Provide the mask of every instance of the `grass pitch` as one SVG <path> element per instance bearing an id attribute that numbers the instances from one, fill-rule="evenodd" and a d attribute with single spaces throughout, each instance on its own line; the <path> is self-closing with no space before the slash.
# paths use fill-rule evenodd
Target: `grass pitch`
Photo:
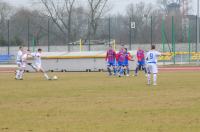
<path id="1" fill-rule="evenodd" d="M 162 72 L 158 78 L 158 86 L 146 86 L 146 79 L 142 73 L 137 77 L 127 77 L 121 78 L 113 77 L 109 77 L 104 73 L 55 73 L 60 79 L 56 81 L 44 81 L 42 75 L 30 73 L 25 75 L 25 81 L 17 81 L 13 79 L 13 74 L 1 74 L 0 79 L 0 132 L 196 132 L 200 131 L 200 73 L 194 72 L 180 72 L 176 73 L 168 72 Z"/>

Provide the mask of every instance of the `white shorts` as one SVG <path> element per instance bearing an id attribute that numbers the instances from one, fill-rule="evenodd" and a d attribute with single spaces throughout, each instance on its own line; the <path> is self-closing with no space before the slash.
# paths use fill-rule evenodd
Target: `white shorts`
<path id="1" fill-rule="evenodd" d="M 22 63 L 21 62 L 17 61 L 16 63 L 19 69 L 20 67 L 21 69 Z"/>
<path id="2" fill-rule="evenodd" d="M 16 63 L 19 69 L 20 68 L 26 68 L 27 63 L 25 62 L 16 62 Z"/>
<path id="3" fill-rule="evenodd" d="M 148 73 L 158 74 L 156 73 L 158 73 L 158 69 L 156 64 L 152 63 L 148 63 L 147 65 L 147 69 Z"/>
<path id="4" fill-rule="evenodd" d="M 22 68 L 26 68 L 27 63 L 26 62 L 22 62 L 21 65 Z"/>
<path id="5" fill-rule="evenodd" d="M 38 71 L 42 69 L 42 65 L 37 63 L 35 64 L 34 65 L 34 66 Z"/>

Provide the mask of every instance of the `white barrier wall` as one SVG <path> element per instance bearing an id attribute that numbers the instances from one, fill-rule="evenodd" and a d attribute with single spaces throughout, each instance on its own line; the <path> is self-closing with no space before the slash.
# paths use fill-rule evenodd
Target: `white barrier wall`
<path id="1" fill-rule="evenodd" d="M 42 54 L 43 58 L 42 63 L 45 70 L 62 71 L 62 70 L 67 71 L 85 71 L 89 69 L 89 70 L 93 71 L 106 70 L 107 68 L 107 64 L 105 60 L 105 56 L 106 52 L 104 51 L 99 51 L 97 52 L 74 52 L 70 53 L 64 52 L 52 52 L 48 53 L 48 52 Z M 135 62 L 132 62 L 131 60 L 130 65 L 131 70 L 135 69 Z M 27 70 L 32 71 L 34 70 L 29 66 L 28 65 Z M 131 51 L 131 53 L 134 57 L 136 53 L 136 51 Z M 34 60 L 30 60 L 31 63 Z"/>

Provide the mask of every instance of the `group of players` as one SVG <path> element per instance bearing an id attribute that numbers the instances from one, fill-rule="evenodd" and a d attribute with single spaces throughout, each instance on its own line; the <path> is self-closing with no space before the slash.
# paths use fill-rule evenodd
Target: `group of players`
<path id="1" fill-rule="evenodd" d="M 107 62 L 107 69 L 109 73 L 109 76 L 113 75 L 112 74 L 112 68 L 113 70 L 113 74 L 116 75 L 114 76 L 119 75 L 119 77 L 123 76 L 124 75 L 129 76 L 130 71 L 129 70 L 129 61 L 133 61 L 132 58 L 131 54 L 127 51 L 127 48 L 122 47 L 118 53 L 116 53 L 114 49 L 113 50 L 112 46 L 109 46 L 109 48 L 106 54 L 106 58 L 105 59 Z"/>
<path id="2" fill-rule="evenodd" d="M 124 48 L 124 46 L 121 47 L 119 52 L 117 54 L 115 51 L 112 47 L 113 46 L 110 46 L 106 54 L 107 69 L 110 77 L 113 73 L 116 76 L 123 77 L 121 76 L 127 75 L 125 76 L 130 76 L 129 73 L 130 73 L 129 68 L 129 61 L 134 61 L 132 56 L 131 55 L 127 50 L 127 48 Z M 158 71 L 157 64 L 157 60 L 158 56 L 165 55 L 164 53 L 161 53 L 155 50 L 155 45 L 152 45 L 151 48 L 152 49 L 148 52 L 147 53 L 145 57 L 145 52 L 140 48 L 138 48 L 137 53 L 137 64 L 134 75 L 132 76 L 137 76 L 140 69 L 144 70 L 146 76 L 148 81 L 147 85 L 151 85 L 151 74 L 153 74 L 153 85 L 157 85 L 157 75 Z M 113 72 L 112 71 L 113 69 Z"/>
<path id="3" fill-rule="evenodd" d="M 110 69 L 113 69 L 115 77 L 117 75 L 119 75 L 119 77 L 124 76 L 122 75 L 130 76 L 129 73 L 130 73 L 129 66 L 129 61 L 134 61 L 132 56 L 131 56 L 130 52 L 127 51 L 127 48 L 123 48 L 125 47 L 123 45 L 118 53 L 114 52 L 116 51 L 111 47 L 113 46 L 109 46 L 109 48 L 106 55 L 106 59 L 107 63 L 108 63 L 107 68 L 108 71 L 110 76 L 112 75 L 112 70 Z M 136 67 L 134 76 L 137 76 L 140 69 L 142 69 L 146 72 L 144 73 L 147 74 L 147 71 L 145 67 L 145 56 L 144 51 L 140 48 L 138 48 L 137 53 L 137 58 L 138 62 L 137 67 Z"/>
<path id="4" fill-rule="evenodd" d="M 31 53 L 30 51 L 23 47 L 19 47 L 19 52 L 18 50 L 16 59 L 17 67 L 15 78 L 17 80 L 23 80 L 23 76 L 27 65 L 29 65 L 37 72 L 41 72 L 45 75 L 44 76 L 47 80 L 51 80 L 45 71 L 42 67 L 41 57 L 42 49 L 38 49 L 38 51 L 34 53 Z M 27 63 L 27 59 L 30 57 L 33 57 L 34 59 L 34 64 L 30 63 Z"/>
<path id="5" fill-rule="evenodd" d="M 107 68 L 109 75 L 109 76 L 113 75 L 121 77 L 125 75 L 130 77 L 129 62 L 130 61 L 134 61 L 133 58 L 126 48 L 125 49 L 123 45 L 117 54 L 114 49 L 110 46 L 106 54 L 106 58 L 105 59 L 107 63 Z M 18 80 L 23 80 L 23 76 L 27 65 L 29 65 L 37 72 L 42 72 L 47 80 L 51 80 L 51 78 L 50 78 L 42 67 L 41 57 L 42 49 L 38 49 L 38 51 L 34 53 L 31 53 L 30 51 L 23 47 L 19 47 L 19 52 L 18 50 L 16 61 L 18 68 L 17 67 L 15 79 Z M 165 55 L 164 53 L 161 53 L 155 50 L 155 45 L 152 45 L 150 51 L 148 51 L 145 57 L 145 53 L 142 49 L 138 48 L 137 53 L 137 65 L 135 71 L 134 76 L 137 76 L 140 69 L 144 70 L 146 77 L 147 75 L 148 85 L 152 84 L 151 83 L 151 74 L 153 74 L 153 85 L 157 85 L 157 75 L 158 71 L 157 64 L 157 60 L 158 56 Z M 27 63 L 28 56 L 29 57 L 33 57 L 34 59 L 34 64 L 30 63 Z"/>

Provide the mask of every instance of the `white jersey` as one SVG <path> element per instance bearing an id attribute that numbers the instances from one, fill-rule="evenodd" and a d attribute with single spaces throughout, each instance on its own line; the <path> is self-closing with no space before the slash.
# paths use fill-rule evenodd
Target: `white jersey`
<path id="1" fill-rule="evenodd" d="M 161 53 L 155 50 L 151 50 L 147 53 L 146 57 L 147 61 L 147 63 L 151 63 L 156 64 L 158 59 L 157 60 L 158 56 L 161 56 Z"/>
<path id="2" fill-rule="evenodd" d="M 34 64 L 41 65 L 42 61 L 41 60 L 41 53 L 38 52 L 30 54 L 34 57 L 34 61 L 36 63 Z"/>
<path id="3" fill-rule="evenodd" d="M 21 59 L 21 67 L 25 68 L 27 63 L 28 54 L 27 53 L 23 53 Z"/>
<path id="4" fill-rule="evenodd" d="M 20 49 L 17 54 L 16 61 L 17 62 L 22 62 L 22 57 L 23 53 Z"/>
<path id="5" fill-rule="evenodd" d="M 23 53 L 21 59 L 22 57 L 21 61 L 22 59 L 22 62 L 27 62 L 28 57 L 28 53 Z"/>

